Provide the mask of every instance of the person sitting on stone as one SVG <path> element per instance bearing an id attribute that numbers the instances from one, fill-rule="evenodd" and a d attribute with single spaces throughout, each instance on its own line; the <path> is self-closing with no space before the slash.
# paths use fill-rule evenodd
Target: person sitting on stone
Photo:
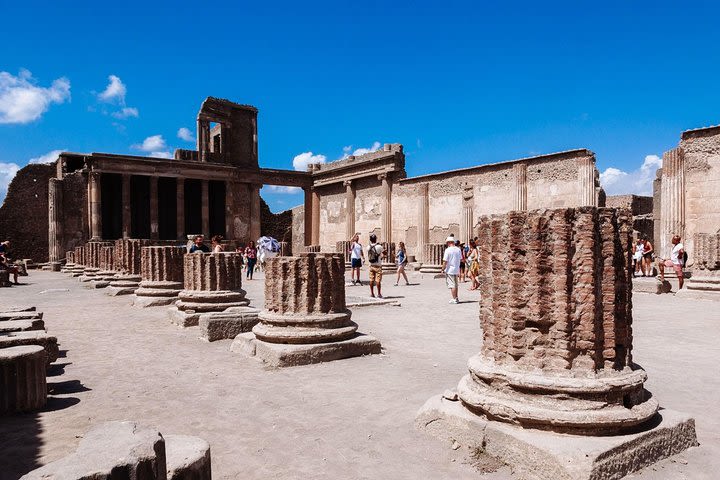
<path id="1" fill-rule="evenodd" d="M 11 264 L 4 254 L 0 254 L 0 270 L 6 270 L 11 276 L 12 274 L 14 278 L 14 282 L 17 286 L 19 283 L 18 278 L 19 272 L 19 268 L 15 265 Z"/>
<path id="2" fill-rule="evenodd" d="M 368 261 L 370 265 L 369 270 L 369 280 L 371 297 L 375 297 L 374 288 L 377 285 L 377 298 L 383 298 L 381 293 L 382 269 L 382 260 L 384 249 L 382 245 L 377 242 L 377 238 L 375 234 L 371 234 L 369 237 L 370 244 L 368 248 Z"/>
<path id="3" fill-rule="evenodd" d="M 222 244 L 223 236 L 221 235 L 216 235 L 211 238 L 212 252 L 213 253 L 220 253 L 224 251 L 224 248 Z"/>
<path id="4" fill-rule="evenodd" d="M 659 278 L 660 282 L 665 282 L 664 274 L 665 268 L 673 268 L 677 275 L 678 279 L 678 289 L 682 289 L 684 281 L 683 269 L 685 258 L 684 246 L 681 242 L 681 237 L 678 235 L 674 235 L 671 241 L 673 246 L 669 259 L 658 259 L 658 264 Z"/>
<path id="5" fill-rule="evenodd" d="M 193 240 L 194 243 L 192 247 L 190 248 L 189 253 L 194 253 L 198 252 L 203 253 L 209 253 L 210 249 L 204 244 L 204 235 L 196 235 Z"/>
<path id="6" fill-rule="evenodd" d="M 7 257 L 10 244 L 10 240 L 6 240 L 0 243 L 0 256 Z"/>

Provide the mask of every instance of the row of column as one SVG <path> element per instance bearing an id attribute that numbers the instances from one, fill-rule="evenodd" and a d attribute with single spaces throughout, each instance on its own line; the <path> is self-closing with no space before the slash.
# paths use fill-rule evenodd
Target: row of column
<path id="1" fill-rule="evenodd" d="M 241 238 L 246 232 L 252 240 L 259 238 L 261 221 L 259 185 L 236 182 L 226 182 L 226 200 L 225 204 L 226 228 L 226 238 L 231 239 Z M 102 239 L 101 172 L 94 171 L 89 173 L 88 198 L 89 225 L 91 240 Z M 122 174 L 122 238 L 131 238 L 131 174 Z M 158 176 L 150 176 L 150 239 L 159 239 Z M 50 231 L 61 232 L 62 226 L 58 211 L 62 202 L 62 189 L 57 187 L 60 180 L 52 179 L 50 190 Z M 176 209 L 178 238 L 183 234 L 185 227 L 185 193 L 184 178 L 177 178 L 177 200 Z M 209 192 L 209 180 L 201 180 L 201 205 L 202 233 L 208 233 L 210 229 Z M 237 226 L 248 221 L 241 217 L 243 211 L 238 205 L 243 198 L 249 198 L 249 231 L 245 232 Z M 64 252 L 62 246 L 58 245 L 60 257 Z M 319 200 L 317 205 L 319 217 Z"/>

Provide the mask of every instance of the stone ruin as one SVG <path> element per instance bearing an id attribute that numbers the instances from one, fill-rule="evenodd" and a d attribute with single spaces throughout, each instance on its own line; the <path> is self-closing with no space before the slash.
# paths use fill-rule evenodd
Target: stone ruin
<path id="1" fill-rule="evenodd" d="M 176 480 L 212 480 L 210 445 L 200 438 L 181 435 L 163 435 L 157 429 L 143 426 L 131 421 L 112 421 L 95 426 L 83 436 L 75 452 L 23 475 L 22 480 L 61 479 L 91 479 Z"/>
<path id="2" fill-rule="evenodd" d="M 153 245 L 149 239 L 120 239 L 115 241 L 114 248 L 114 267 L 118 273 L 110 283 L 106 290 L 107 294 L 112 296 L 133 294 L 138 287 L 141 280 L 141 248 L 147 246 Z"/>
<path id="3" fill-rule="evenodd" d="M 78 278 L 82 282 L 93 282 L 91 286 L 95 287 L 95 281 L 102 279 L 98 277 L 98 274 L 101 270 L 101 265 L 103 258 L 103 248 L 114 245 L 112 242 L 98 241 L 89 241 L 84 245 L 83 252 L 83 261 L 84 269 L 83 274 Z M 107 283 L 106 283 L 96 286 L 107 286 Z"/>
<path id="4" fill-rule="evenodd" d="M 351 241 L 337 241 L 336 244 L 336 253 L 343 257 L 345 269 L 351 268 L 351 254 L 350 250 L 352 243 Z"/>
<path id="5" fill-rule="evenodd" d="M 232 307 L 245 307 L 250 303 L 245 298 L 246 293 L 242 288 L 242 259 L 240 254 L 234 253 L 214 253 L 210 254 L 194 253 L 184 255 L 184 289 L 178 294 L 179 300 L 169 310 L 169 315 L 172 322 L 185 327 L 198 325 L 200 314 L 214 312 L 221 312 Z"/>
<path id="6" fill-rule="evenodd" d="M 658 401 L 643 388 L 647 373 L 632 361 L 632 349 L 631 218 L 627 212 L 613 209 L 586 207 L 574 209 L 540 210 L 480 218 L 479 243 L 486 246 L 481 252 L 481 281 L 486 289 L 480 299 L 480 321 L 483 333 L 482 350 L 468 361 L 469 373 L 459 381 L 457 392 L 429 400 L 417 416 L 418 427 L 440 437 L 451 438 L 471 448 L 478 447 L 536 478 L 604 478 L 609 471 L 617 478 L 696 444 L 694 420 L 666 409 L 658 416 Z M 568 433 L 576 436 L 562 437 L 553 432 Z"/>
<path id="7" fill-rule="evenodd" d="M 720 232 L 712 234 L 710 233 L 697 233 L 695 236 L 695 263 L 692 276 L 686 281 L 685 288 L 679 291 L 684 295 L 705 298 L 717 297 L 720 293 Z"/>
<path id="8" fill-rule="evenodd" d="M 435 244 L 425 244 L 423 247 L 423 251 L 422 264 L 419 271 L 422 273 L 433 274 L 438 274 L 442 273 L 442 267 L 444 251 L 446 247 L 446 244 L 439 243 Z"/>
<path id="9" fill-rule="evenodd" d="M 357 332 L 358 325 L 351 320 L 351 312 L 347 309 L 345 299 L 344 258 L 337 254 L 306 253 L 298 256 L 279 257 L 268 260 L 265 275 L 265 309 L 259 314 L 259 322 L 250 332 L 237 335 L 230 350 L 255 357 L 272 366 L 279 367 L 316 363 L 357 356 L 381 353 L 381 345 L 377 339 Z"/>
<path id="10" fill-rule="evenodd" d="M 183 258 L 185 254 L 185 247 L 159 246 L 141 247 L 141 279 L 133 301 L 133 305 L 144 307 L 168 305 L 176 301 L 180 292 L 183 288 L 184 273 Z"/>

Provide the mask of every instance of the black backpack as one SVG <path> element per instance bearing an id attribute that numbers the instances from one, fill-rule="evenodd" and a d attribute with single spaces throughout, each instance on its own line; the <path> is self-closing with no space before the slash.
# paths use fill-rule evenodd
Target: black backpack
<path id="1" fill-rule="evenodd" d="M 379 255 L 377 251 L 377 244 L 372 244 L 369 249 L 368 252 L 368 259 L 370 263 L 375 263 L 379 260 Z"/>

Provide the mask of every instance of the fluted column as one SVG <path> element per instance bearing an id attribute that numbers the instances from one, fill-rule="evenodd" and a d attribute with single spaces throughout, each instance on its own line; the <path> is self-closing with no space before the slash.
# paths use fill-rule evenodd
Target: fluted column
<path id="1" fill-rule="evenodd" d="M 150 239 L 159 239 L 159 210 L 158 187 L 159 176 L 150 176 Z"/>
<path id="2" fill-rule="evenodd" d="M 474 192 L 473 185 L 469 183 L 464 183 L 463 188 L 462 209 L 460 223 L 460 241 L 462 242 L 469 243 L 469 241 L 473 236 L 473 228 L 474 224 L 473 219 Z"/>
<path id="3" fill-rule="evenodd" d="M 528 209 L 527 202 L 527 164 L 523 163 L 517 163 L 513 165 L 514 186 L 513 190 L 514 196 L 514 202 L 513 209 L 517 211 L 525 211 Z"/>
<path id="4" fill-rule="evenodd" d="M 579 201 L 579 206 L 597 206 L 596 183 L 596 171 L 594 161 L 592 157 L 584 157 L 578 160 L 578 180 L 580 189 L 578 203 Z"/>
<path id="5" fill-rule="evenodd" d="M 684 236 L 685 218 L 685 196 L 684 173 L 684 155 L 682 149 L 676 148 L 663 154 L 663 159 L 661 189 L 661 242 L 659 255 L 664 258 L 668 258 L 672 247 L 671 239 L 673 235 Z"/>
<path id="6" fill-rule="evenodd" d="M 55 178 L 50 178 L 48 186 L 48 206 L 49 228 L 48 232 L 49 254 L 49 262 L 59 262 L 63 255 L 63 220 L 62 205 L 63 201 L 62 180 Z"/>
<path id="7" fill-rule="evenodd" d="M 201 219 L 202 233 L 205 235 L 209 235 L 209 180 L 201 180 Z"/>
<path id="8" fill-rule="evenodd" d="M 98 240 L 102 238 L 102 224 L 101 201 L 101 176 L 100 172 L 94 171 L 89 172 L 90 200 L 90 217 L 91 223 L 90 227 L 91 239 Z"/>
<path id="9" fill-rule="evenodd" d="M 347 239 L 351 239 L 355 233 L 355 191 L 352 180 L 349 180 L 344 182 L 346 189 L 346 229 L 345 236 Z"/>
<path id="10" fill-rule="evenodd" d="M 312 193 L 312 245 L 320 245 L 320 194 L 317 188 L 313 188 Z"/>
<path id="11" fill-rule="evenodd" d="M 261 208 L 260 195 L 259 191 L 261 186 L 253 184 L 249 187 L 251 199 L 250 210 L 250 240 L 255 241 L 261 236 Z"/>
<path id="12" fill-rule="evenodd" d="M 122 174 L 122 238 L 129 238 L 132 236 L 131 225 L 131 174 Z"/>
<path id="13" fill-rule="evenodd" d="M 425 243 L 422 254 L 423 258 L 423 263 L 420 269 L 420 273 L 440 273 L 442 270 L 443 257 L 446 246 L 445 244 L 435 244 Z"/>
<path id="14" fill-rule="evenodd" d="M 176 178 L 176 184 L 177 200 L 176 209 L 177 221 L 176 219 L 177 238 L 184 240 L 185 230 L 185 178 Z"/>
<path id="15" fill-rule="evenodd" d="M 392 243 L 392 205 L 391 201 L 392 195 L 392 187 L 391 180 L 388 173 L 384 173 L 377 176 L 381 181 L 381 185 L 382 189 L 381 194 L 381 239 L 389 243 Z"/>
<path id="16" fill-rule="evenodd" d="M 309 246 L 313 244 L 312 241 L 312 187 L 303 187 L 304 193 L 304 245 Z"/>
<path id="17" fill-rule="evenodd" d="M 417 246 L 416 257 L 422 262 L 426 262 L 426 258 L 424 256 L 424 251 L 425 245 L 429 243 L 429 183 L 423 183 L 418 185 L 418 208 L 417 231 Z"/>
<path id="18" fill-rule="evenodd" d="M 149 246 L 141 248 L 141 281 L 137 290 L 135 290 L 134 306 L 147 307 L 169 305 L 175 301 L 183 287 L 184 271 L 183 260 L 185 249 L 172 246 Z"/>
<path id="19" fill-rule="evenodd" d="M 46 369 L 47 365 L 47 353 L 41 345 L 23 345 L 0 349 L 0 415 L 5 414 L 37 410 L 46 404 L 47 398 Z"/>

